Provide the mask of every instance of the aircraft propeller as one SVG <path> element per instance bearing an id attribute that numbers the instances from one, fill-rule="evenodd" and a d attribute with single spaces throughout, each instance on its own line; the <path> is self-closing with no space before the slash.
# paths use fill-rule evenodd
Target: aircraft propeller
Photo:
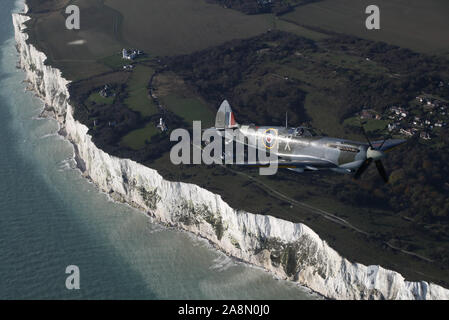
<path id="1" fill-rule="evenodd" d="M 375 148 L 372 144 L 363 126 L 361 126 L 362 132 L 366 139 L 368 143 L 369 147 L 366 153 L 366 159 L 358 169 L 354 175 L 354 179 L 359 179 L 361 176 L 371 164 L 374 161 L 377 169 L 384 182 L 388 184 L 389 176 L 386 171 L 381 160 L 385 155 L 381 150 L 388 137 L 381 143 L 379 147 Z"/>

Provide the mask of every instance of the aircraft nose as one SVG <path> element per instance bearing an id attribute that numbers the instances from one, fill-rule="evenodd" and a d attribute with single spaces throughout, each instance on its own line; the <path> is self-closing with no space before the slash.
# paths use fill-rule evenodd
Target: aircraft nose
<path id="1" fill-rule="evenodd" d="M 382 151 L 373 149 L 369 147 L 366 153 L 366 158 L 368 159 L 379 160 L 385 157 L 385 155 Z"/>

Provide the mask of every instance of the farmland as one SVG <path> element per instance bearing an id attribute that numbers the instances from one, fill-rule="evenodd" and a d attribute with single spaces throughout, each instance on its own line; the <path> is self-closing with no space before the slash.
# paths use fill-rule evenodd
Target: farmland
<path id="1" fill-rule="evenodd" d="M 83 79 L 117 68 L 122 64 L 115 54 L 125 47 L 137 47 L 153 57 L 189 53 L 216 45 L 232 39 L 245 38 L 263 33 L 272 29 L 284 30 L 315 39 L 326 37 L 326 35 L 289 22 L 279 20 L 270 14 L 248 16 L 235 10 L 226 9 L 216 4 L 193 0 L 134 0 L 132 6 L 122 0 L 74 0 L 69 3 L 80 6 L 81 16 L 81 29 L 73 31 L 65 28 L 65 15 L 62 9 L 69 2 L 65 0 L 57 1 L 30 1 L 30 7 L 36 11 L 35 18 L 28 23 L 29 29 L 30 41 L 47 54 L 50 63 L 63 71 L 66 76 L 73 80 Z M 47 10 L 56 6 L 57 10 Z M 83 68 L 78 67 L 83 64 Z"/>
<path id="2" fill-rule="evenodd" d="M 163 100 L 165 106 L 171 111 L 183 118 L 187 124 L 191 125 L 193 121 L 201 121 L 204 128 L 213 126 L 215 118 L 215 114 L 205 105 L 197 98 L 191 98 L 181 97 L 173 95 L 165 96 Z"/>
<path id="3" fill-rule="evenodd" d="M 367 0 L 324 0 L 298 7 L 294 11 L 281 16 L 281 19 L 298 23 L 302 25 L 316 27 L 335 32 L 349 34 L 375 41 L 382 41 L 403 47 L 409 48 L 419 52 L 430 53 L 449 53 L 449 33 L 440 31 L 449 29 L 449 2 L 445 0 L 379 0 L 374 3 L 380 8 L 381 20 L 381 30 L 367 30 L 365 26 L 365 20 L 368 16 L 365 12 L 365 8 L 373 3 Z"/>
<path id="4" fill-rule="evenodd" d="M 150 122 L 143 128 L 134 130 L 122 138 L 121 145 L 128 147 L 134 150 L 142 149 L 145 145 L 150 143 L 151 137 L 159 133 L 159 132 L 154 123 Z"/>
<path id="5" fill-rule="evenodd" d="M 229 40 L 246 38 L 263 33 L 270 29 L 277 29 L 297 33 L 295 34 L 317 38 L 326 36 L 319 33 L 285 21 L 277 21 L 272 14 L 254 15 L 249 16 L 237 11 L 224 8 L 218 5 L 196 0 L 133 0 L 133 7 L 121 0 L 105 0 L 106 5 L 122 13 L 124 18 L 121 30 L 123 36 L 131 46 L 139 46 L 145 51 L 159 56 L 185 54 L 217 45 Z"/>
<path id="6" fill-rule="evenodd" d="M 140 113 L 142 117 L 147 117 L 153 115 L 157 113 L 157 108 L 154 104 L 149 97 L 148 89 L 148 85 L 151 75 L 155 72 L 152 68 L 142 65 L 138 65 L 134 70 L 128 83 L 128 98 L 125 99 L 124 103 L 132 110 L 136 111 Z"/>

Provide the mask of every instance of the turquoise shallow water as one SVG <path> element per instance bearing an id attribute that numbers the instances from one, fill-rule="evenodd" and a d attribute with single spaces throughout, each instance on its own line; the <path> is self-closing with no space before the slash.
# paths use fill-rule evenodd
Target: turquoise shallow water
<path id="1" fill-rule="evenodd" d="M 209 247 L 207 243 L 186 233 L 167 229 L 149 222 L 145 215 L 127 206 L 114 203 L 83 178 L 74 167 L 71 145 L 55 134 L 57 126 L 54 121 L 37 118 L 41 108 L 41 102 L 30 93 L 24 91 L 24 74 L 15 68 L 17 57 L 14 45 L 12 25 L 10 15 L 15 5 L 14 0 L 2 0 L 0 6 L 0 299 L 80 299 L 304 299 L 312 299 L 316 297 L 290 282 L 278 281 L 263 271 L 238 263 Z M 65 268 L 69 265 L 78 265 L 81 273 L 81 290 L 70 291 L 65 288 Z"/>

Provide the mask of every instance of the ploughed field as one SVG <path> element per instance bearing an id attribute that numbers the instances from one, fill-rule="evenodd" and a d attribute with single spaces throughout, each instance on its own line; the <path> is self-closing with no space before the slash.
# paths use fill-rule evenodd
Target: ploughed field
<path id="1" fill-rule="evenodd" d="M 190 0 L 135 0 L 136 6 L 117 0 L 95 1 L 71 1 L 81 7 L 81 31 L 64 30 L 63 1 L 49 1 L 30 2 L 33 18 L 30 33 L 31 41 L 46 53 L 50 64 L 61 69 L 65 77 L 74 81 L 70 87 L 72 102 L 75 107 L 75 117 L 88 126 L 96 144 L 108 153 L 132 159 L 156 169 L 167 179 L 194 183 L 221 195 L 232 207 L 260 214 L 269 214 L 288 220 L 307 224 L 340 253 L 352 261 L 383 266 L 400 272 L 410 280 L 425 280 L 449 285 L 448 198 L 449 155 L 446 146 L 449 141 L 447 129 L 442 130 L 429 144 L 414 138 L 404 147 L 391 154 L 385 163 L 392 176 L 393 183 L 384 186 L 372 167 L 358 183 L 349 177 L 335 174 L 296 174 L 281 170 L 275 177 L 259 177 L 257 170 L 232 167 L 171 165 L 168 154 L 172 144 L 168 137 L 171 130 L 179 127 L 190 128 L 192 120 L 202 120 L 203 128 L 212 124 L 217 107 L 225 97 L 231 102 L 238 122 L 247 123 L 282 125 L 287 111 L 290 126 L 306 124 L 327 135 L 364 140 L 354 123 L 354 115 L 365 105 L 382 114 L 390 105 L 411 105 L 416 96 L 424 92 L 449 99 L 449 88 L 439 83 L 449 83 L 449 63 L 444 57 L 434 57 L 355 37 L 314 30 L 299 25 L 295 15 L 327 1 L 296 7 L 291 13 L 278 17 L 272 14 L 248 15 L 212 3 Z M 123 47 L 143 50 L 146 54 L 132 62 L 133 70 L 124 70 L 120 52 Z M 386 137 L 385 123 L 372 120 L 367 125 L 368 132 L 374 138 Z M 325 210 L 347 221 L 347 225 L 337 224 L 315 209 Z M 164 118 L 170 130 L 163 133 L 155 127 L 160 117 Z M 106 84 L 109 89 L 106 98 L 99 93 Z M 69 44 L 84 39 L 81 45 Z"/>

